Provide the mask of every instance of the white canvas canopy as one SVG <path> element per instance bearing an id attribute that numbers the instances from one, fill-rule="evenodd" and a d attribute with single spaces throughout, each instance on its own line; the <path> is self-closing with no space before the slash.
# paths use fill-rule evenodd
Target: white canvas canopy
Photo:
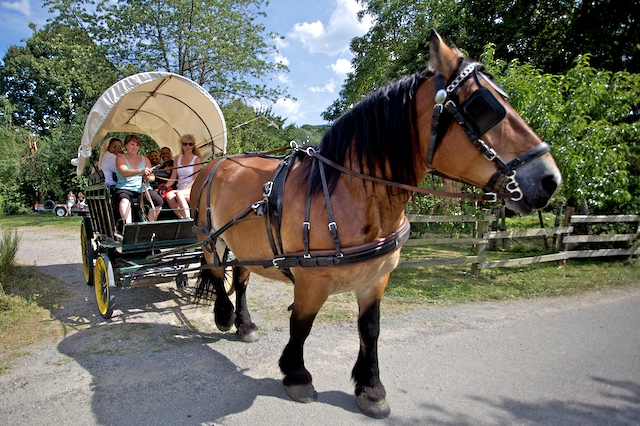
<path id="1" fill-rule="evenodd" d="M 147 72 L 130 76 L 116 83 L 103 93 L 92 108 L 87 118 L 78 155 L 77 174 L 81 175 L 84 171 L 93 148 L 99 145 L 109 133 L 118 132 L 145 134 L 149 136 L 161 147 L 169 147 L 175 156 L 181 153 L 180 137 L 185 134 L 194 134 L 201 157 L 205 159 L 214 153 L 225 153 L 227 140 L 226 127 L 223 115 L 217 103 L 206 90 L 196 83 L 182 76 L 166 72 Z"/>

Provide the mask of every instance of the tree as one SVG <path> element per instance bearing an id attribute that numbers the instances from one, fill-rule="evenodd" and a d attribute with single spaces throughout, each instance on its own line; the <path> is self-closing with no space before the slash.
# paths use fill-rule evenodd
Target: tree
<path id="1" fill-rule="evenodd" d="M 248 152 L 266 151 L 286 147 L 294 137 L 295 127 L 291 125 L 284 127 L 284 119 L 278 116 L 273 115 L 271 109 L 256 110 L 241 100 L 236 100 L 222 107 L 228 131 L 227 148 L 227 154 L 232 154 Z"/>
<path id="2" fill-rule="evenodd" d="M 273 41 L 277 34 L 266 33 L 265 27 L 256 20 L 265 13 L 260 10 L 266 0 L 205 0 L 197 2 L 192 0 L 103 0 L 98 2 L 78 0 L 51 0 L 46 2 L 52 11 L 60 13 L 55 22 L 82 25 L 95 43 L 103 48 L 109 61 L 122 73 L 126 75 L 148 70 L 164 70 L 186 76 L 203 86 L 219 101 L 230 101 L 235 98 L 265 98 L 273 100 L 285 92 L 281 89 L 268 87 L 265 82 L 274 73 L 288 70 L 283 64 L 272 61 L 270 57 L 278 53 Z"/>
<path id="3" fill-rule="evenodd" d="M 82 28 L 61 25 L 54 22 L 39 31 L 32 26 L 34 32 L 23 47 L 10 46 L 3 59 L 3 64 L 0 68 L 0 93 L 13 104 L 12 116 L 14 124 L 26 126 L 39 134 L 48 134 L 59 122 L 70 124 L 76 115 L 86 113 L 102 92 L 117 79 L 114 70 L 106 60 L 100 49 L 88 37 Z"/>

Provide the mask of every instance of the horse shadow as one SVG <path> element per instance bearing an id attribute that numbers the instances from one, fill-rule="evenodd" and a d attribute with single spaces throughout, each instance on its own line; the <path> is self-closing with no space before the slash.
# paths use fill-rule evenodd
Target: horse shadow
<path id="1" fill-rule="evenodd" d="M 237 340 L 234 334 L 214 331 L 213 314 L 209 315 L 210 324 L 192 323 L 192 313 L 186 311 L 194 307 L 175 285 L 161 286 L 148 286 L 119 291 L 116 295 L 116 310 L 113 319 L 104 320 L 99 314 L 92 298 L 94 289 L 83 283 L 77 283 L 87 294 L 84 300 L 53 313 L 62 323 L 67 333 L 58 345 L 57 350 L 76 362 L 90 374 L 91 408 L 98 424 L 211 424 L 224 418 L 250 409 L 258 397 L 276 399 L 294 406 L 299 405 L 288 397 L 281 382 L 277 362 L 271 359 L 260 362 L 273 362 L 273 378 L 241 368 L 217 348 L 239 345 L 236 350 L 242 352 L 251 347 Z M 319 400 L 353 413 L 359 412 L 352 396 L 340 391 L 320 392 Z M 173 315 L 173 324 L 156 321 L 162 315 Z M 157 306 L 171 300 L 178 301 L 177 305 L 162 308 Z M 271 347 L 275 357 L 279 356 L 280 347 Z M 82 265 L 67 265 L 71 270 Z"/>

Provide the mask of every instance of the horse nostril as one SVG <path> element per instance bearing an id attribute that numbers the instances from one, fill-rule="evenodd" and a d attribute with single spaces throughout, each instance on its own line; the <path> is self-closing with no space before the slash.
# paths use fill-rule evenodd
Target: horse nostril
<path id="1" fill-rule="evenodd" d="M 557 175 L 552 174 L 542 178 L 541 183 L 542 186 L 544 190 L 549 196 L 550 197 L 554 194 L 557 189 L 559 185 L 559 181 L 556 176 Z"/>

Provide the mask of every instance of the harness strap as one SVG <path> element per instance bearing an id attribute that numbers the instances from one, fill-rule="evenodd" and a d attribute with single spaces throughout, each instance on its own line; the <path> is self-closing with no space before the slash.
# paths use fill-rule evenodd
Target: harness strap
<path id="1" fill-rule="evenodd" d="M 515 174 L 515 169 L 540 156 L 550 151 L 550 146 L 545 142 L 543 142 L 506 164 L 506 167 L 508 171 L 513 171 Z M 505 175 L 501 169 L 494 174 L 483 189 L 489 188 L 493 188 L 500 178 Z M 506 174 L 508 177 L 509 173 L 507 172 Z"/>
<path id="2" fill-rule="evenodd" d="M 455 193 L 430 189 L 395 182 L 363 174 L 342 166 L 328 159 L 317 152 L 314 151 L 307 154 L 312 156 L 324 163 L 334 168 L 339 171 L 349 175 L 355 176 L 361 179 L 384 185 L 401 189 L 408 191 L 433 195 L 458 198 L 489 201 L 494 202 L 498 199 L 512 199 L 511 193 L 488 193 L 484 194 L 470 193 Z"/>
<path id="3" fill-rule="evenodd" d="M 472 129 L 459 111 L 455 103 L 451 99 L 445 103 L 445 107 L 458 123 L 465 131 L 468 137 L 475 147 L 478 148 L 484 157 L 497 164 L 498 169 L 505 173 L 508 171 L 504 162 L 500 159 L 495 151 L 480 139 L 473 129 Z"/>
<path id="4" fill-rule="evenodd" d="M 432 121 L 431 132 L 427 157 L 427 166 L 432 169 L 434 169 L 432 163 L 436 147 L 439 141 L 438 134 L 439 121 L 443 108 L 443 104 L 446 99 L 447 95 L 446 91 L 444 89 L 444 77 L 440 74 L 436 74 L 434 78 L 434 83 L 436 92 L 434 110 Z"/>
<path id="5" fill-rule="evenodd" d="M 312 180 L 308 178 L 308 184 L 305 205 L 305 215 L 303 223 L 303 238 L 304 254 L 306 257 L 310 257 L 309 249 L 310 219 L 310 211 L 313 191 Z M 310 171 L 310 175 L 314 174 L 314 169 L 319 165 L 317 161 L 312 161 Z"/>
<path id="6" fill-rule="evenodd" d="M 290 169 L 295 161 L 295 157 L 290 154 L 283 159 L 276 168 L 272 176 L 272 180 L 268 182 L 264 185 L 264 199 L 267 210 L 265 216 L 265 222 L 266 232 L 274 257 L 281 256 L 284 251 L 282 243 L 281 230 L 284 187 Z M 294 281 L 291 271 L 287 269 L 281 270 L 285 276 L 291 280 Z"/>
<path id="7" fill-rule="evenodd" d="M 332 236 L 336 253 L 336 256 L 341 257 L 342 255 L 340 247 L 340 244 L 337 232 L 337 225 L 334 219 L 333 211 L 331 203 L 330 196 L 326 179 L 324 168 L 323 166 L 319 165 L 321 179 L 325 201 L 327 208 L 329 220 L 328 228 Z"/>
<path id="8" fill-rule="evenodd" d="M 288 269 L 292 267 L 324 267 L 354 264 L 375 258 L 392 252 L 396 250 L 408 240 L 410 233 L 410 227 L 409 222 L 405 216 L 399 228 L 391 234 L 381 239 L 360 245 L 344 248 L 342 252 L 343 257 L 337 257 L 332 250 L 318 250 L 309 252 L 312 256 L 308 257 L 302 252 L 284 254 L 283 256 L 270 260 L 250 260 L 242 261 L 235 259 L 222 262 L 218 265 L 214 264 L 201 265 L 201 269 L 212 268 L 216 268 L 222 266 L 263 266 L 264 268 L 275 267 L 281 270 Z"/>

